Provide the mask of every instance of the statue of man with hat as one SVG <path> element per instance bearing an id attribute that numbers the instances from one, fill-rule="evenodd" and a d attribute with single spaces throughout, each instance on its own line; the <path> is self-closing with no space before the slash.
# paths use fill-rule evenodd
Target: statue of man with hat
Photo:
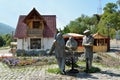
<path id="1" fill-rule="evenodd" d="M 57 60 L 58 65 L 62 75 L 63 73 L 65 75 L 66 74 L 65 69 L 65 41 L 62 35 L 62 33 L 58 33 L 56 36 L 54 42 L 53 40 L 53 44 L 50 50 L 49 54 L 52 54 L 53 51 L 55 51 L 55 56 Z"/>
<path id="2" fill-rule="evenodd" d="M 90 68 L 91 70 L 92 65 L 93 53 L 93 49 L 94 39 L 90 33 L 90 30 L 86 30 L 84 31 L 85 37 L 84 35 L 82 45 L 84 46 L 84 50 L 86 61 L 86 71 L 88 74 L 89 70 Z"/>

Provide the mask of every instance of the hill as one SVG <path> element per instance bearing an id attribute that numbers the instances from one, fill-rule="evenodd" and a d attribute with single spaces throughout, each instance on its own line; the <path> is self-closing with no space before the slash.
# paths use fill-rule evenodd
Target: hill
<path id="1" fill-rule="evenodd" d="M 11 35 L 12 31 L 16 31 L 14 30 L 16 29 L 6 24 L 2 23 L 0 23 L 0 34 L 5 34 L 10 33 Z"/>

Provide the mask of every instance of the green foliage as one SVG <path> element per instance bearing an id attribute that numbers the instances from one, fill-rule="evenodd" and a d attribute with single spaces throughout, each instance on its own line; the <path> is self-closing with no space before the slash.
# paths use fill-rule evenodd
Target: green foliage
<path id="1" fill-rule="evenodd" d="M 8 45 L 6 46 L 10 45 L 10 43 L 12 40 L 12 35 L 10 34 L 4 34 L 6 35 L 2 35 L 3 40 L 4 38 L 5 44 L 6 45 Z"/>
<path id="2" fill-rule="evenodd" d="M 68 33 L 70 33 L 69 26 L 65 26 L 67 27 L 64 27 L 63 31 L 62 29 L 61 31 L 63 34 Z"/>
<path id="3" fill-rule="evenodd" d="M 107 3 L 103 10 L 104 10 L 105 14 L 106 12 L 111 13 L 117 12 L 117 7 L 118 9 L 117 4 L 113 3 Z"/>
<path id="4" fill-rule="evenodd" d="M 74 33 L 83 34 L 83 31 L 87 29 L 92 29 L 94 31 L 96 30 L 92 28 L 95 27 L 97 23 L 98 22 L 96 17 L 93 17 L 91 18 L 87 16 L 83 15 L 80 15 L 82 16 L 73 21 L 69 21 L 71 22 L 67 25 L 66 26 L 65 28 L 64 26 L 64 30 L 63 28 L 62 33 L 66 34 L 64 33 L 71 33 L 69 32 Z"/>
<path id="5" fill-rule="evenodd" d="M 117 4 L 113 3 L 109 3 L 105 5 L 107 6 L 104 7 L 104 12 L 101 17 L 100 22 L 98 24 L 98 32 L 102 34 L 107 36 L 108 34 L 108 28 L 109 26 L 109 31 L 110 33 L 109 34 L 111 38 L 114 38 L 115 36 L 115 32 L 120 29 L 119 25 L 120 27 L 120 13 L 119 15 Z"/>
<path id="6" fill-rule="evenodd" d="M 0 37 L 0 47 L 4 46 L 5 44 L 5 42 L 3 38 L 2 37 L 1 35 Z"/>

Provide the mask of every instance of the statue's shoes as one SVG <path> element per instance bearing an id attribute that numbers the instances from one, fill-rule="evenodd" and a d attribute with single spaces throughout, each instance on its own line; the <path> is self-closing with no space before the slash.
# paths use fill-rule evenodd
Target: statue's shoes
<path id="1" fill-rule="evenodd" d="M 84 70 L 84 72 L 89 73 L 89 70 Z"/>
<path id="2" fill-rule="evenodd" d="M 66 72 L 64 71 L 61 72 L 62 75 L 66 75 Z"/>

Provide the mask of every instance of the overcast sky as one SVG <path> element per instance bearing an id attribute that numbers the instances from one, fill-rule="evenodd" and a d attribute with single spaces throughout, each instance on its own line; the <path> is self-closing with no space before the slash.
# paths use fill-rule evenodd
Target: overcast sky
<path id="1" fill-rule="evenodd" d="M 57 17 L 57 28 L 62 28 L 66 25 L 70 23 L 69 22 L 72 20 L 76 20 L 75 19 L 81 16 L 81 14 L 86 14 L 84 15 L 92 16 L 94 14 L 99 13 L 101 12 L 97 10 L 101 7 L 100 6 L 103 8 L 104 7 L 106 3 L 111 2 L 117 3 L 115 2 L 118 0 L 101 0 L 101 2 L 100 4 L 100 0 L 0 0 L 0 22 L 7 24 L 15 28 L 16 28 L 16 27 L 18 20 L 19 15 L 27 15 L 33 8 L 33 7 L 37 9 L 41 15 L 56 15 Z"/>

